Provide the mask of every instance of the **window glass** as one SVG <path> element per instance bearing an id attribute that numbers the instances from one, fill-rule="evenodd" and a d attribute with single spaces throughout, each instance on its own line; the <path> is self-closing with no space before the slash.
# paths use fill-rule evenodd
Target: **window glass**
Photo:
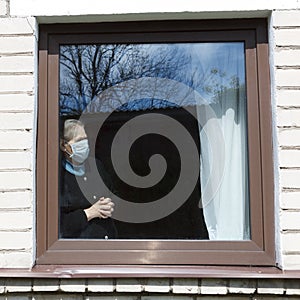
<path id="1" fill-rule="evenodd" d="M 60 216 L 59 229 L 61 238 L 118 239 L 165 239 L 250 240 L 249 211 L 246 98 L 245 69 L 245 51 L 243 42 L 219 43 L 126 44 L 60 45 L 59 109 L 60 113 L 60 157 L 59 196 Z"/>

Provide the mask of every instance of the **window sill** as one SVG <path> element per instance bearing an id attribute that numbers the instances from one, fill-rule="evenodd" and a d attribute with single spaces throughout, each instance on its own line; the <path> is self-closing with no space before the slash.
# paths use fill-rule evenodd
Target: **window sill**
<path id="1" fill-rule="evenodd" d="M 129 278 L 163 277 L 180 278 L 260 278 L 271 279 L 278 278 L 285 279 L 300 278 L 300 270 L 283 271 L 275 267 L 223 267 L 201 266 L 142 266 L 138 265 L 126 266 L 116 265 L 86 266 L 70 265 L 66 266 L 54 265 L 41 265 L 33 267 L 32 269 L 0 269 L 0 277 L 37 278 Z"/>

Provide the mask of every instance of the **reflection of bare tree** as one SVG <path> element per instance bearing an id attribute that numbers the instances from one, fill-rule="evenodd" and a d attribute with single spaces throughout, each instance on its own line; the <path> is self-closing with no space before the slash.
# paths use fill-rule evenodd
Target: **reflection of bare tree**
<path id="1" fill-rule="evenodd" d="M 152 85 L 152 91 L 145 93 L 140 90 L 141 95 L 147 93 L 147 99 L 141 97 L 139 102 L 124 104 L 121 110 L 141 110 L 151 108 L 157 108 L 192 105 L 190 95 L 182 95 L 182 100 L 178 100 L 178 93 L 175 82 L 180 82 L 203 94 L 212 102 L 218 102 L 224 93 L 229 89 L 237 91 L 244 88 L 244 84 L 240 84 L 237 75 L 227 75 L 221 64 L 216 62 L 216 67 L 203 68 L 201 62 L 194 62 L 188 46 L 184 47 L 176 44 L 107 44 L 103 45 L 78 45 L 62 46 L 60 56 L 60 114 L 81 114 L 88 104 L 104 91 L 119 84 L 120 86 L 107 93 L 106 98 L 99 101 L 93 101 L 89 108 L 89 112 L 111 111 L 121 106 L 120 95 L 127 81 L 146 77 L 157 78 L 157 87 Z M 156 96 L 158 90 L 163 88 L 165 99 L 151 98 L 151 93 Z M 161 87 L 161 78 L 174 80 L 174 84 L 169 82 L 166 86 Z M 142 88 L 132 85 L 132 94 L 136 94 L 136 90 Z M 127 99 L 132 100 L 127 88 Z M 170 103 L 175 97 L 178 101 L 174 104 Z"/>
<path id="2" fill-rule="evenodd" d="M 95 45 L 87 46 L 74 45 L 70 46 L 63 46 L 61 52 L 61 64 L 63 73 L 60 90 L 61 104 L 61 110 L 72 108 L 70 101 L 77 105 L 73 108 L 79 112 L 83 110 L 84 108 L 93 97 L 112 84 L 111 72 L 120 62 L 122 58 L 130 49 L 124 45 Z"/>
<path id="3" fill-rule="evenodd" d="M 61 47 L 61 56 L 60 61 L 61 65 L 60 102 L 61 113 L 80 113 L 93 98 L 108 88 L 122 82 L 143 77 L 152 77 L 167 78 L 182 81 L 186 81 L 186 67 L 189 63 L 186 55 L 175 47 L 158 47 L 154 50 L 149 51 L 146 46 L 136 45 L 129 45 L 111 44 L 109 45 L 74 45 Z M 189 78 L 190 82 L 193 79 Z"/>

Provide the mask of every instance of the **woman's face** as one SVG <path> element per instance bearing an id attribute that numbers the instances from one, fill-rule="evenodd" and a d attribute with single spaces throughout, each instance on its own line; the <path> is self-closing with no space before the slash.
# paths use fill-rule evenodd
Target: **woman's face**
<path id="1" fill-rule="evenodd" d="M 82 140 L 87 139 L 87 135 L 85 130 L 83 126 L 78 126 L 80 125 L 76 126 L 74 131 L 74 135 L 72 139 L 68 141 L 64 140 L 61 141 L 61 150 L 64 152 L 67 159 L 70 160 L 70 157 L 73 153 L 71 145 Z"/>

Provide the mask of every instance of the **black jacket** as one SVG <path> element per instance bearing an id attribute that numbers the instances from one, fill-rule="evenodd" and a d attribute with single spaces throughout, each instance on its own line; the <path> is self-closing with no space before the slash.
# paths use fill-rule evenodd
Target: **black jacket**
<path id="1" fill-rule="evenodd" d="M 103 219 L 97 218 L 88 221 L 84 210 L 88 208 L 102 196 L 107 197 L 111 195 L 103 195 L 96 185 L 91 187 L 91 175 L 88 162 L 86 162 L 85 175 L 76 177 L 61 166 L 60 186 L 60 238 L 73 238 L 108 239 L 117 237 L 117 232 L 113 220 L 110 218 Z M 100 161 L 97 162 L 99 172 L 106 183 L 107 181 L 110 186 L 109 178 L 105 172 L 103 167 Z M 84 196 L 78 184 L 77 180 L 80 180 L 81 184 L 86 185 L 89 189 L 89 200 Z"/>

